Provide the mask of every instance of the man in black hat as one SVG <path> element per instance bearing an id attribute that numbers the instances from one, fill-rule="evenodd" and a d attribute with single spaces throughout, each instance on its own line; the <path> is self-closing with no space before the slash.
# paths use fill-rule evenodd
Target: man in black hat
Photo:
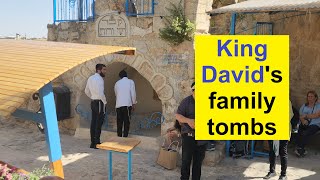
<path id="1" fill-rule="evenodd" d="M 201 174 L 201 169 L 202 163 L 205 157 L 205 153 L 207 146 L 207 141 L 196 141 L 195 138 L 195 83 L 192 83 L 191 88 L 193 94 L 189 96 L 182 100 L 179 106 L 176 114 L 176 118 L 181 125 L 182 143 L 182 159 L 181 176 L 181 180 L 188 180 L 190 176 L 190 169 L 191 161 L 193 161 L 192 170 L 192 180 L 200 180 Z"/>

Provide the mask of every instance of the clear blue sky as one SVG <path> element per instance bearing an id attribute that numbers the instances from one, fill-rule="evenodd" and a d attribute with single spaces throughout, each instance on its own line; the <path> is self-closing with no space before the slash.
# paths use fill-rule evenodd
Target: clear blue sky
<path id="1" fill-rule="evenodd" d="M 53 24 L 53 0 L 0 0 L 0 36 L 15 36 L 16 32 L 24 36 L 26 33 L 27 38 L 34 37 L 47 37 L 47 24 Z"/>

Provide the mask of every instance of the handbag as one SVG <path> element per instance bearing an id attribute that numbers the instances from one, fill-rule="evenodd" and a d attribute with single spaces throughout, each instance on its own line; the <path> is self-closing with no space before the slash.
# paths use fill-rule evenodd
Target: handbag
<path id="1" fill-rule="evenodd" d="M 157 164 L 158 164 L 167 169 L 171 170 L 176 168 L 177 163 L 178 151 L 179 143 L 178 141 L 174 141 L 167 147 L 169 148 L 160 148 L 159 155 L 157 160 Z M 172 145 L 175 144 L 176 142 L 176 148 L 173 148 Z"/>

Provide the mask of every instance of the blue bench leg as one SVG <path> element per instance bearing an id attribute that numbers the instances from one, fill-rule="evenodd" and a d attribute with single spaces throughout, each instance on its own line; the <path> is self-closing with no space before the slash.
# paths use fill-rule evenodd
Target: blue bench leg
<path id="1" fill-rule="evenodd" d="M 131 180 L 131 171 L 132 169 L 131 170 L 132 166 L 131 168 L 132 158 L 132 154 L 130 150 L 128 153 L 128 180 Z"/>
<path id="2" fill-rule="evenodd" d="M 109 159 L 109 180 L 112 180 L 112 151 L 108 151 Z"/>

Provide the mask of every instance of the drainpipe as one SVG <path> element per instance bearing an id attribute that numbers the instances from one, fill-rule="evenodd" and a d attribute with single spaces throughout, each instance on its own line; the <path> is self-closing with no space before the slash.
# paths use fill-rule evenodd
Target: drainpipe
<path id="1" fill-rule="evenodd" d="M 235 29 L 236 21 L 236 17 L 237 13 L 232 13 L 231 20 L 230 31 L 230 35 L 235 35 Z"/>

